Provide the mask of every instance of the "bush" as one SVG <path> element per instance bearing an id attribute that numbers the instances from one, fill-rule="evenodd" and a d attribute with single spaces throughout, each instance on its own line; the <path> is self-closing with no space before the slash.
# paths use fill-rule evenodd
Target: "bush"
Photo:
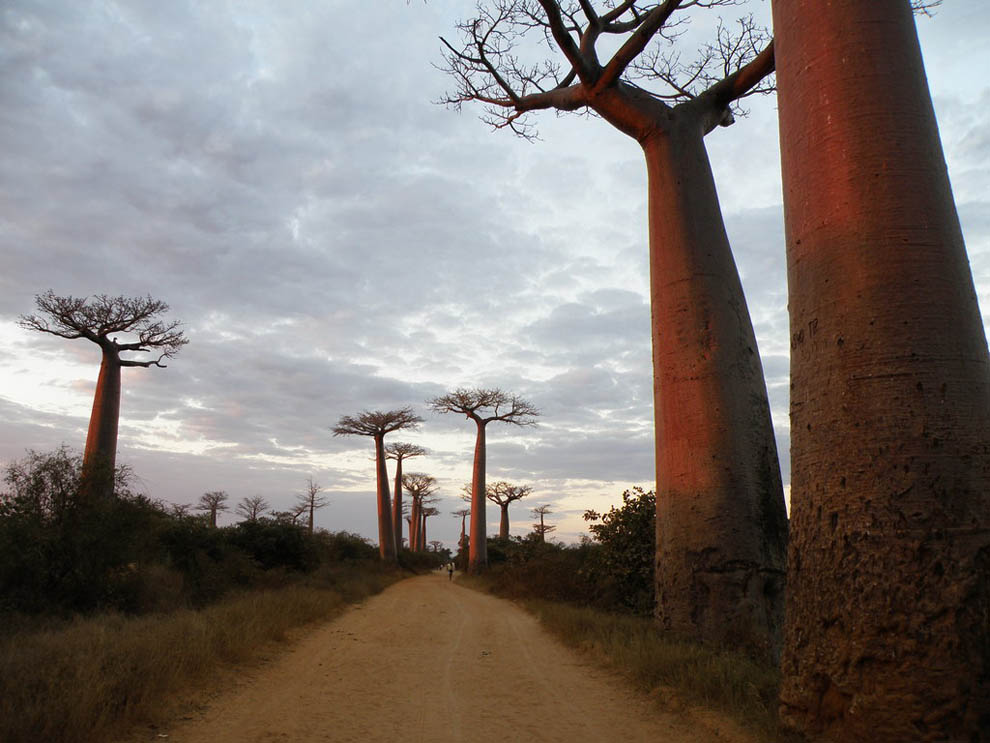
<path id="1" fill-rule="evenodd" d="M 7 465 L 4 478 L 7 487 L 0 497 L 0 612 L 65 615 L 107 610 L 135 613 L 207 606 L 233 589 L 256 587 L 273 588 L 296 580 L 321 565 L 378 560 L 377 549 L 357 534 L 319 532 L 313 536 L 301 527 L 265 518 L 219 529 L 210 527 L 202 518 L 167 512 L 164 506 L 129 490 L 130 471 L 118 468 L 114 496 L 97 500 L 80 498 L 81 457 L 63 447 L 50 454 L 29 453 L 25 459 Z"/>

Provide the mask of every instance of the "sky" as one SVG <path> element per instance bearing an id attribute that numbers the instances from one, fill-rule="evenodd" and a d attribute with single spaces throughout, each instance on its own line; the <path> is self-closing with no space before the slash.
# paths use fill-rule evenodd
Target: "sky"
<path id="1" fill-rule="evenodd" d="M 170 503 L 193 503 L 206 491 L 225 490 L 233 502 L 259 494 L 280 511 L 290 507 L 310 476 L 323 486 L 330 504 L 316 513 L 316 526 L 377 539 L 373 446 L 369 438 L 334 438 L 330 429 L 342 415 L 412 406 L 425 420 L 419 429 L 388 438 L 419 444 L 431 452 L 403 466 L 439 478 L 442 512 L 428 523 L 428 538 L 455 545 L 461 488 L 470 478 L 475 431 L 463 417 L 430 413 L 426 400 L 459 387 L 498 387 L 524 397 L 543 412 L 537 427 L 489 426 L 487 478 L 532 486 L 533 494 L 509 509 L 513 535 L 531 531 L 531 507 L 550 503 L 556 538 L 571 544 L 587 531 L 581 513 L 620 503 L 623 489 L 654 484 L 645 166 L 637 144 L 595 117 L 539 115 L 536 143 L 488 128 L 470 105 L 457 112 L 436 103 L 453 84 L 441 70 L 441 42 L 474 7 L 465 0 L 173 1 L 3 0 L 0 11 L 0 464 L 65 445 L 82 450 L 100 358 L 97 345 L 29 332 L 16 325 L 40 294 L 152 296 L 167 302 L 191 341 L 165 369 L 124 369 L 117 462 L 132 466 L 144 493 Z M 789 479 L 787 294 L 775 98 L 748 99 L 749 115 L 706 138 L 726 223 L 758 337 L 786 489 Z M 990 326 L 990 83 L 990 7 L 985 0 L 946 0 L 933 17 L 918 20 L 929 81 L 985 323 Z M 747 9 L 768 23 L 769 2 L 754 0 Z M 489 533 L 497 530 L 498 508 L 489 507 Z"/>

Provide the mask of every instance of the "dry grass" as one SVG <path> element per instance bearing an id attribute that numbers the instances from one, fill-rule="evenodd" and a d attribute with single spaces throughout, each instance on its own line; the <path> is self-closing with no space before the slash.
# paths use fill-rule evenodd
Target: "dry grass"
<path id="1" fill-rule="evenodd" d="M 723 711 L 755 734 L 760 741 L 790 743 L 799 740 L 780 730 L 776 712 L 779 689 L 779 671 L 775 668 L 757 663 L 742 653 L 715 650 L 659 633 L 652 619 L 606 612 L 560 603 L 525 598 L 521 604 L 536 616 L 544 626 L 566 644 L 585 652 L 631 679 L 639 688 L 649 692 L 660 691 L 661 700 L 681 706 L 699 706 Z M 485 591 L 485 578 L 462 578 L 462 584 Z"/>
<path id="2" fill-rule="evenodd" d="M 108 615 L 78 620 L 59 628 L 17 632 L 0 640 L 0 741 L 7 743 L 90 743 L 123 731 L 130 725 L 159 721 L 167 713 L 169 698 L 221 666 L 249 659 L 268 642 L 284 640 L 286 631 L 313 621 L 328 619 L 354 601 L 380 591 L 400 577 L 397 573 L 363 572 L 334 576 L 332 586 L 298 585 L 271 591 L 255 591 L 231 598 L 202 610 L 137 617 Z"/>

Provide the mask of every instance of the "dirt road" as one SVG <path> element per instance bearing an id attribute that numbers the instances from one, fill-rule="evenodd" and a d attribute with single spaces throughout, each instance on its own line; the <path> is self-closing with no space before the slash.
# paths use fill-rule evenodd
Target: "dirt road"
<path id="1" fill-rule="evenodd" d="M 509 602 L 448 583 L 446 574 L 425 576 L 402 581 L 309 634 L 271 662 L 251 670 L 192 719 L 150 734 L 148 738 L 173 743 L 248 743 L 331 741 L 426 743 L 457 741 L 510 743 L 516 741 L 640 741 L 652 743 L 693 743 L 740 740 L 728 727 L 662 713 L 650 699 L 631 690 L 615 676 L 590 664 L 549 636 L 530 615 Z"/>

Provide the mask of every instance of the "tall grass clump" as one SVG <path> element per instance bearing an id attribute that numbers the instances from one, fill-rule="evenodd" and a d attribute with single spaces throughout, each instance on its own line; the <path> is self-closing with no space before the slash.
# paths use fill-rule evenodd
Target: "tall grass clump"
<path id="1" fill-rule="evenodd" d="M 327 570 L 300 583 L 275 590 L 256 590 L 229 597 L 206 608 L 142 616 L 129 616 L 117 613 L 77 619 L 62 626 L 36 631 L 23 630 L 0 639 L 0 739 L 6 743 L 93 743 L 136 724 L 160 721 L 168 714 L 168 700 L 223 665 L 246 660 L 271 641 L 284 641 L 287 631 L 317 620 L 330 619 L 349 604 L 383 589 L 401 576 L 369 565 L 362 569 Z"/>

